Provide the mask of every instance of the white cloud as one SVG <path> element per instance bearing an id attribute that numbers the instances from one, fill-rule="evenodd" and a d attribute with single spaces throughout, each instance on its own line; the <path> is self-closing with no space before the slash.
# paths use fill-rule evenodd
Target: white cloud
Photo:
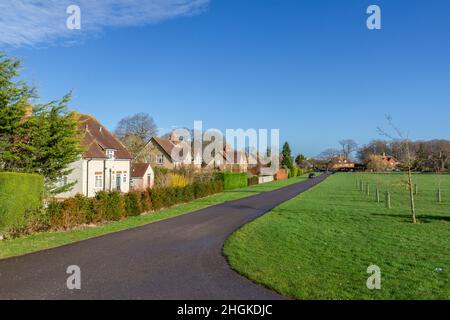
<path id="1" fill-rule="evenodd" d="M 142 25 L 154 23 L 181 16 L 189 16 L 203 12 L 209 4 L 209 0 L 77 0 L 0 0 L 0 46 L 31 46 L 43 44 L 52 44 L 59 40 L 70 42 L 75 41 L 87 35 L 98 32 L 107 27 L 121 27 Z M 67 7 L 73 4 L 78 5 L 81 9 L 81 30 L 70 30 L 65 26 L 68 15 L 66 11 Z"/>

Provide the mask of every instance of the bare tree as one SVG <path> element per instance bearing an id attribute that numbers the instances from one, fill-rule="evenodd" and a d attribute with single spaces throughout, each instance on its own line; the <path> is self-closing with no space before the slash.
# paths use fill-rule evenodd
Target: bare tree
<path id="1" fill-rule="evenodd" d="M 354 140 L 350 139 L 342 139 L 344 140 L 340 140 L 339 143 L 341 145 L 342 151 L 342 155 L 349 159 L 352 153 L 358 150 L 358 145 Z"/>
<path id="2" fill-rule="evenodd" d="M 138 113 L 132 116 L 126 117 L 120 120 L 115 131 L 116 137 L 123 138 L 127 136 L 132 135 L 146 141 L 150 140 L 153 136 L 157 134 L 157 127 L 153 119 L 149 114 L 143 113 Z"/>
<path id="3" fill-rule="evenodd" d="M 394 134 L 390 134 L 379 127 L 378 130 L 380 134 L 385 136 L 395 142 L 400 151 L 403 156 L 403 163 L 406 170 L 407 176 L 407 182 L 406 182 L 409 193 L 410 201 L 410 206 L 412 221 L 415 225 L 417 223 L 416 214 L 416 210 L 414 192 L 414 185 L 413 181 L 412 172 L 415 160 L 413 155 L 411 151 L 411 142 L 405 134 L 399 129 L 395 126 L 392 120 L 392 117 L 388 115 L 386 118 L 390 127 L 394 130 Z"/>
<path id="4" fill-rule="evenodd" d="M 330 169 L 331 165 L 336 157 L 340 156 L 340 151 L 336 149 L 332 148 L 331 148 L 324 150 L 318 157 L 318 158 L 326 163 L 327 169 Z"/>
<path id="5" fill-rule="evenodd" d="M 142 149 L 149 140 L 158 133 L 157 127 L 152 117 L 145 113 L 139 113 L 132 116 L 126 117 L 120 120 L 115 130 L 115 134 L 127 148 L 134 158 Z"/>

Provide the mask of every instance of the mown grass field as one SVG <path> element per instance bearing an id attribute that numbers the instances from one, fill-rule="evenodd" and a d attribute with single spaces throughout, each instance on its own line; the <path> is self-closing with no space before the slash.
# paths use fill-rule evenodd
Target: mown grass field
<path id="1" fill-rule="evenodd" d="M 135 217 L 130 217 L 124 220 L 93 227 L 89 227 L 63 232 L 47 232 L 15 239 L 0 241 L 0 259 L 30 253 L 36 251 L 55 247 L 99 236 L 140 226 L 150 223 L 189 213 L 206 207 L 254 195 L 258 193 L 270 191 L 279 188 L 305 180 L 308 176 L 304 175 L 299 177 L 281 181 L 275 181 L 232 191 L 228 191 L 205 198 L 196 200 L 192 202 L 148 214 Z"/>
<path id="2" fill-rule="evenodd" d="M 411 223 L 408 195 L 402 174 L 361 174 L 341 173 L 332 176 L 323 183 L 274 209 L 269 213 L 240 229 L 227 240 L 224 252 L 233 268 L 254 281 L 273 289 L 287 296 L 299 299 L 450 299 L 450 175 L 413 175 L 419 189 L 416 198 L 417 212 L 419 223 L 415 225 Z M 368 290 L 366 284 L 368 274 L 367 269 L 372 264 L 381 268 L 381 290 Z M 360 192 L 357 187 L 357 178 L 370 183 L 371 195 Z M 386 209 L 384 201 L 384 192 L 389 189 L 392 194 L 392 209 Z M 381 204 L 375 201 L 375 187 L 377 183 L 381 191 Z M 443 203 L 437 203 L 437 188 L 441 183 Z"/>

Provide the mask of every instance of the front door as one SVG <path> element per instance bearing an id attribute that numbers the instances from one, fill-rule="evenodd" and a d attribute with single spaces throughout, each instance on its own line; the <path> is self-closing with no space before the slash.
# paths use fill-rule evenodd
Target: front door
<path id="1" fill-rule="evenodd" d="M 116 174 L 116 189 L 117 191 L 121 191 L 121 174 Z"/>

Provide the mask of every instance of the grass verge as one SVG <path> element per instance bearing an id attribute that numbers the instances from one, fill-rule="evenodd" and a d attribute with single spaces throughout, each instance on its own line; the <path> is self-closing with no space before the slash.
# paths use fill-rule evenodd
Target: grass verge
<path id="1" fill-rule="evenodd" d="M 226 242 L 224 252 L 233 268 L 243 275 L 284 295 L 299 299 L 450 299 L 450 236 L 450 176 L 417 175 L 413 178 L 420 188 L 416 198 L 419 224 L 412 224 L 409 211 L 407 191 L 399 174 L 385 175 L 335 174 L 321 184 L 276 208 L 272 211 L 237 231 Z M 366 285 L 369 275 L 367 270 L 372 264 L 381 268 L 381 290 L 369 290 Z M 392 195 L 392 209 L 386 209 L 383 196 L 378 204 L 374 193 L 377 184 L 382 194 L 389 189 Z M 359 191 L 355 184 L 358 178 L 369 184 L 372 190 L 369 194 Z M 436 201 L 436 190 L 440 183 L 442 191 L 442 204 Z"/>

